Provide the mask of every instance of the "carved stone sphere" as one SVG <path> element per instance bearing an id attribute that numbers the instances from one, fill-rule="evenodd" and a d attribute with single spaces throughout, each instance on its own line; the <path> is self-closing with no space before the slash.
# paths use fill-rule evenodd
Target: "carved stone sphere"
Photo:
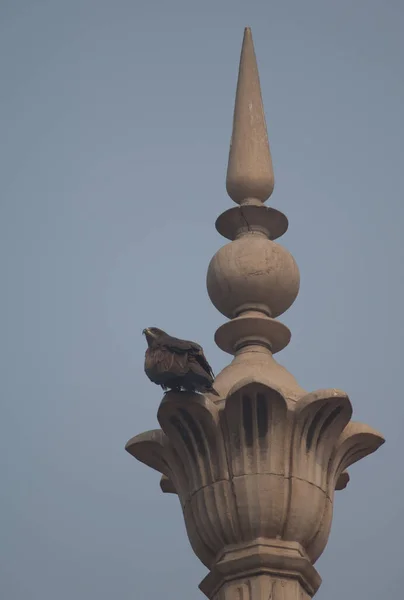
<path id="1" fill-rule="evenodd" d="M 211 260 L 207 275 L 207 286 L 209 297 L 216 308 L 228 318 L 232 318 L 244 311 L 251 310 L 259 310 L 274 318 L 285 312 L 292 305 L 299 291 L 300 277 L 298 268 L 291 254 L 282 246 L 257 233 L 249 233 L 222 247 Z"/>

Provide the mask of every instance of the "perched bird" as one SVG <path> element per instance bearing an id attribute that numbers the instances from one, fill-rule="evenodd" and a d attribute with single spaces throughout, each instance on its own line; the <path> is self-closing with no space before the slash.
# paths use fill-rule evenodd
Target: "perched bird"
<path id="1" fill-rule="evenodd" d="M 201 346 L 193 342 L 172 337 L 160 329 L 153 327 L 142 330 L 148 345 L 145 355 L 145 373 L 152 382 L 160 386 L 165 390 L 179 391 L 183 390 L 193 392 L 209 393 L 219 396 L 218 392 L 212 386 L 214 376 L 211 368 L 205 357 Z"/>

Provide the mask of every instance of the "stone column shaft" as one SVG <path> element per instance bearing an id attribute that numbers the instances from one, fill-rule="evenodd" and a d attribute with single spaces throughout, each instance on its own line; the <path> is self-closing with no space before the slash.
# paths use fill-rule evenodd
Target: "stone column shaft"
<path id="1" fill-rule="evenodd" d="M 225 552 L 209 575 L 202 581 L 200 588 L 210 600 L 309 600 L 314 594 L 320 585 L 321 579 L 301 546 L 292 542 L 286 543 L 279 540 L 270 542 L 264 539 L 259 539 L 251 543 Z"/>
<path id="2" fill-rule="evenodd" d="M 264 573 L 232 580 L 225 583 L 218 591 L 211 594 L 210 590 L 206 590 L 206 595 L 213 600 L 310 600 L 314 592 L 308 592 L 302 585 L 299 580 L 288 576 L 283 578 Z M 202 585 L 200 590 L 205 591 Z"/>

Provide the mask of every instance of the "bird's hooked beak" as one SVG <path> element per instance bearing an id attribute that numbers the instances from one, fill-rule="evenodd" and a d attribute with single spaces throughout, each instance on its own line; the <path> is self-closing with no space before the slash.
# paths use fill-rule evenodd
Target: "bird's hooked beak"
<path id="1" fill-rule="evenodd" d="M 146 339 L 147 345 L 150 347 L 155 337 L 150 329 L 151 328 L 145 328 L 142 332 Z"/>

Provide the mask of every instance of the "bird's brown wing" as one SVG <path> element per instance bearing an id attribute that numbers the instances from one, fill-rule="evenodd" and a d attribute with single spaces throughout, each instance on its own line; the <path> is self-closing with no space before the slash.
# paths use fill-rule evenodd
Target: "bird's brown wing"
<path id="1" fill-rule="evenodd" d="M 188 369 L 187 364 L 187 354 L 177 354 L 168 350 L 163 347 L 158 347 L 152 350 L 150 349 L 146 350 L 145 359 L 145 371 L 150 380 L 160 385 L 175 377 L 179 377 L 185 375 Z"/>
<path id="2" fill-rule="evenodd" d="M 214 374 L 212 369 L 206 358 L 202 349 L 202 348 L 197 352 L 193 352 L 192 355 L 193 355 L 195 359 L 199 364 L 212 380 L 214 379 Z"/>
<path id="3" fill-rule="evenodd" d="M 159 338 L 159 345 L 166 347 L 176 354 L 182 354 L 186 353 L 190 356 L 193 356 L 206 373 L 213 379 L 214 377 L 213 371 L 204 354 L 202 347 L 198 344 L 194 342 L 177 338 L 166 335 Z"/>
<path id="4" fill-rule="evenodd" d="M 205 379 L 207 385 L 213 383 L 213 374 L 211 370 L 209 371 L 205 366 L 205 364 L 208 365 L 209 370 L 210 368 L 206 360 L 204 364 L 201 364 L 199 355 L 195 355 L 189 354 L 188 357 L 188 363 L 189 371 L 191 372 L 199 378 Z"/>
<path id="5" fill-rule="evenodd" d="M 201 346 L 195 343 L 190 341 L 177 338 L 165 334 L 158 338 L 158 345 L 168 347 L 172 352 L 183 353 L 188 352 L 192 350 L 202 350 Z"/>

